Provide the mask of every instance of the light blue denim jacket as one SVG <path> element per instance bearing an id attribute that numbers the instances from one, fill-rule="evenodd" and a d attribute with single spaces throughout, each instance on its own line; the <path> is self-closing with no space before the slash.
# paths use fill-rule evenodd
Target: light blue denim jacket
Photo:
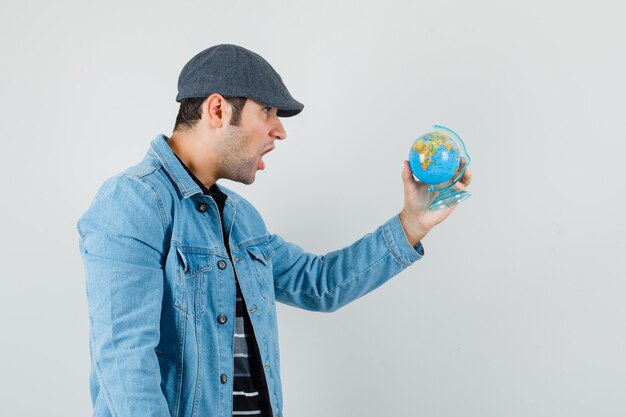
<path id="1" fill-rule="evenodd" d="M 315 311 L 333 311 L 373 290 L 423 256 L 421 243 L 414 248 L 407 241 L 397 215 L 350 246 L 319 257 L 268 232 L 260 215 L 250 203 L 232 191 L 220 186 L 227 195 L 223 221 L 228 229 L 233 264 L 225 250 L 218 207 L 189 176 L 168 145 L 166 136 L 160 135 L 153 140 L 144 160 L 104 183 L 86 212 L 78 221 L 81 252 L 85 266 L 90 325 L 90 349 L 92 366 L 90 385 L 95 417 L 232 417 L 233 342 L 236 292 L 234 274 L 236 270 L 257 340 L 265 371 L 272 408 L 275 415 L 282 416 L 283 405 L 275 301 Z M 218 320 L 220 314 L 229 318 L 223 325 Z"/>

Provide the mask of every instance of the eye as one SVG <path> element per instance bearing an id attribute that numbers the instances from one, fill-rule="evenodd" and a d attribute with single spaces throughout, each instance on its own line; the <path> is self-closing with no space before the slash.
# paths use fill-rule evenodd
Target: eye
<path id="1" fill-rule="evenodd" d="M 269 115 L 271 110 L 271 107 L 267 106 L 268 107 L 265 107 L 261 110 L 264 112 Z"/>

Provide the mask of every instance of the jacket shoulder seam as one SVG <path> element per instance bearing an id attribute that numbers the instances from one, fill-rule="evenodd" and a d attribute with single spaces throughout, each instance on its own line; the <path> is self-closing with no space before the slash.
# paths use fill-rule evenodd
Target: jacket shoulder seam
<path id="1" fill-rule="evenodd" d="M 167 229 L 167 215 L 165 210 L 165 206 L 162 199 L 159 194 L 154 185 L 149 182 L 144 180 L 145 177 L 159 168 L 151 166 L 152 169 L 148 172 L 143 172 L 139 174 L 130 175 L 126 174 L 125 176 L 130 179 L 136 181 L 147 189 L 150 190 L 156 202 L 158 208 L 159 216 L 163 230 L 164 235 Z"/>

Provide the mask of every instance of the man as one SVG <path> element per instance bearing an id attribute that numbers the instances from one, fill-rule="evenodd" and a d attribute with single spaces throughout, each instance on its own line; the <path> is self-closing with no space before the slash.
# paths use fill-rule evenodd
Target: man
<path id="1" fill-rule="evenodd" d="M 373 232 L 348 247 L 322 256 L 313 255 L 269 232 L 254 207 L 237 194 L 215 183 L 222 177 L 249 185 L 255 181 L 256 171 L 266 168 L 262 157 L 273 149 L 275 141 L 287 138 L 280 118 L 299 114 L 304 106 L 293 98 L 274 69 L 261 56 L 236 45 L 217 45 L 199 53 L 186 64 L 179 77 L 177 101 L 182 102 L 171 139 L 161 134 L 154 139 L 143 161 L 104 183 L 86 213 L 78 221 L 81 253 L 85 264 L 90 321 L 91 391 L 95 416 L 215 416 L 224 417 L 234 415 L 283 416 L 275 301 L 311 310 L 332 311 L 378 287 L 424 255 L 420 240 L 454 210 L 454 206 L 434 213 L 425 209 L 432 198 L 413 178 L 406 160 L 403 173 L 405 204 L 403 210 Z M 457 188 L 468 186 L 471 177 L 468 171 Z"/>

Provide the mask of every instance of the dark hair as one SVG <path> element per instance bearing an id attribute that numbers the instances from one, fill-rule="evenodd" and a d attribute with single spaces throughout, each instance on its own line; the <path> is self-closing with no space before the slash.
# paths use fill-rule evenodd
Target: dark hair
<path id="1" fill-rule="evenodd" d="M 207 99 L 207 97 L 195 97 L 181 100 L 179 111 L 175 121 L 174 131 L 183 131 L 193 128 L 201 118 L 201 109 L 203 104 Z M 247 99 L 244 97 L 224 97 L 227 102 L 232 106 L 233 110 L 230 122 L 231 125 L 235 126 L 239 126 L 241 116 L 241 112 Z"/>

